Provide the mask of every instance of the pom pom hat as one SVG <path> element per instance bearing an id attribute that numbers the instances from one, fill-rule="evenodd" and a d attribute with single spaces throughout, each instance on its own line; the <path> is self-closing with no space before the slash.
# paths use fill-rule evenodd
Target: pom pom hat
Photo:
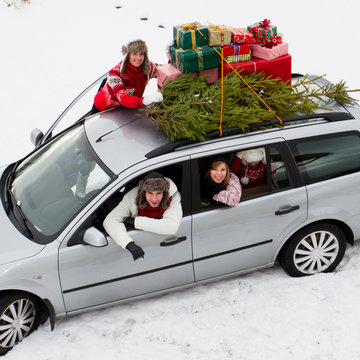
<path id="1" fill-rule="evenodd" d="M 265 160 L 264 159 L 264 154 L 261 150 L 257 149 L 252 149 L 244 152 L 242 156 L 243 160 L 247 163 L 257 162 Z"/>
<path id="2" fill-rule="evenodd" d="M 139 183 L 139 187 L 137 196 L 135 200 L 135 203 L 138 208 L 144 209 L 148 204 L 145 197 L 145 192 L 158 191 L 163 191 L 163 197 L 161 201 L 160 205 L 163 209 L 167 209 L 170 205 L 169 198 L 169 192 L 170 184 L 168 180 L 164 178 L 162 174 L 156 172 L 152 172 L 147 175 Z"/>
<path id="3" fill-rule="evenodd" d="M 143 71 L 146 75 L 150 73 L 150 65 L 148 57 L 148 49 L 146 43 L 142 40 L 138 39 L 140 40 L 135 40 L 131 42 L 126 46 L 122 46 L 122 54 L 126 56 L 125 57 L 122 63 L 121 69 L 121 73 L 124 73 L 129 60 L 129 53 L 138 52 L 144 53 Z"/>

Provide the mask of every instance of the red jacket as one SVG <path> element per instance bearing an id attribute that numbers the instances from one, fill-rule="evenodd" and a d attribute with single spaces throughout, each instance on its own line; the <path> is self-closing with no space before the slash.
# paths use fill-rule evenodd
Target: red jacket
<path id="1" fill-rule="evenodd" d="M 96 95 L 94 100 L 94 104 L 97 109 L 101 111 L 122 105 L 129 108 L 135 108 L 143 106 L 143 97 L 133 95 L 135 90 L 135 79 L 131 78 L 127 73 L 120 73 L 122 61 L 109 71 L 106 84 Z M 156 72 L 156 66 L 150 61 L 150 74 L 144 74 L 143 83 L 145 87 L 149 80 L 155 76 Z"/>

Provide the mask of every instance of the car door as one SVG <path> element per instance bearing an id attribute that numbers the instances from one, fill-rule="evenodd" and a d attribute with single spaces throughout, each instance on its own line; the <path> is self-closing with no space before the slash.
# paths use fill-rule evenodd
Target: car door
<path id="1" fill-rule="evenodd" d="M 270 265 L 274 262 L 275 254 L 286 235 L 292 231 L 305 221 L 307 216 L 307 200 L 305 187 L 301 183 L 299 178 L 292 176 L 297 171 L 287 149 L 287 145 L 283 144 L 273 144 L 266 147 L 267 175 L 267 184 L 261 188 L 244 190 L 239 204 L 233 207 L 227 206 L 204 208 L 200 206 L 198 210 L 193 216 L 193 248 L 195 280 L 198 281 L 235 272 L 258 268 Z M 287 159 L 290 163 L 286 163 Z"/>
<path id="2" fill-rule="evenodd" d="M 174 235 L 163 235 L 137 230 L 133 230 L 128 233 L 138 245 L 142 247 L 145 253 L 145 257 L 134 261 L 130 253 L 119 246 L 109 237 L 107 246 L 97 247 L 81 244 L 68 247 L 70 239 L 59 248 L 59 271 L 64 301 L 67 312 L 71 312 L 90 307 L 99 306 L 126 299 L 137 297 L 191 283 L 194 281 L 191 242 L 191 216 L 187 207 L 186 192 L 181 190 L 184 215 L 178 232 Z M 189 188 L 190 175 L 184 162 L 181 166 L 183 172 L 182 177 L 184 181 L 179 189 Z"/>

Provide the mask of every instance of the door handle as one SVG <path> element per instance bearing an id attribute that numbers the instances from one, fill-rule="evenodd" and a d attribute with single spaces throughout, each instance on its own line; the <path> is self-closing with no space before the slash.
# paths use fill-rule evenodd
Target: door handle
<path id="1" fill-rule="evenodd" d="M 181 242 L 186 240 L 187 238 L 186 236 L 182 236 L 182 237 L 175 238 L 171 238 L 167 239 L 160 243 L 160 246 L 169 246 L 174 245 Z"/>
<path id="2" fill-rule="evenodd" d="M 293 206 L 289 205 L 282 205 L 275 213 L 275 215 L 282 215 L 287 214 L 299 209 L 301 207 L 298 205 Z"/>

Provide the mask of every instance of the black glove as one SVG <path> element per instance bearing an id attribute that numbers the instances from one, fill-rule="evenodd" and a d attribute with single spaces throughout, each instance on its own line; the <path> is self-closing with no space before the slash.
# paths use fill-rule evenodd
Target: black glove
<path id="1" fill-rule="evenodd" d="M 135 228 L 134 224 L 134 220 L 136 220 L 132 217 L 127 217 L 125 218 L 124 218 L 123 222 L 126 227 L 127 230 L 130 230 Z"/>
<path id="2" fill-rule="evenodd" d="M 126 249 L 132 254 L 134 261 L 141 257 L 144 258 L 144 254 L 145 254 L 143 250 L 140 246 L 136 245 L 135 242 L 131 242 L 127 244 Z"/>

